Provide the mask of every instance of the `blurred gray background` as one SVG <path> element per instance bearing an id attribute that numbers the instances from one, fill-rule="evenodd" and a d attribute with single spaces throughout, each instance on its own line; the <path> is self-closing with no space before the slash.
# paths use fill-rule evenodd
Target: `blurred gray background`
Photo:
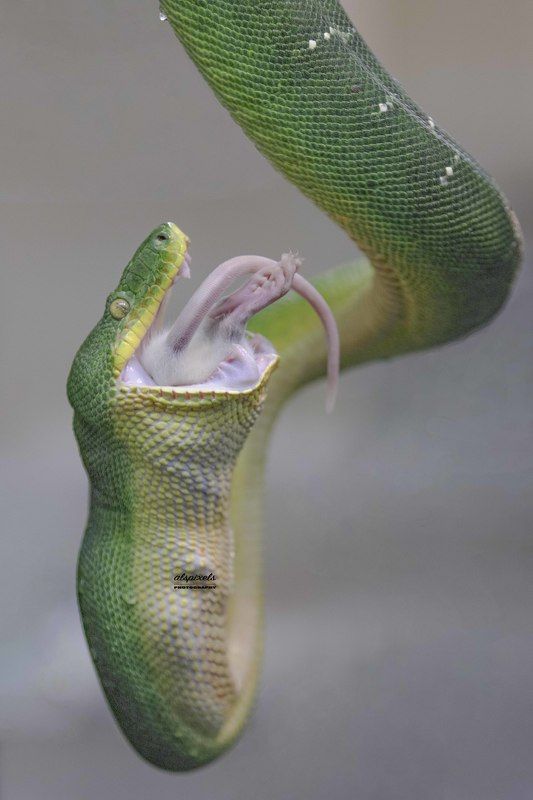
<path id="1" fill-rule="evenodd" d="M 85 519 L 87 486 L 72 435 L 64 385 L 74 351 L 99 317 L 106 297 L 138 243 L 162 220 L 173 219 L 192 237 L 194 285 L 221 259 L 251 250 L 273 256 L 290 247 L 302 252 L 308 274 L 353 257 L 353 248 L 340 232 L 263 161 L 211 95 L 166 24 L 160 24 L 155 0 L 1 0 L 1 216 L 3 404 L 1 633 L 3 644 L 0 757 L 2 800 L 176 797 L 225 800 L 289 800 L 355 797 L 359 800 L 530 800 L 533 796 L 533 571 L 531 539 L 531 277 L 526 265 L 507 308 L 487 330 L 444 349 L 364 368 L 344 376 L 337 411 L 330 419 L 323 415 L 323 386 L 309 387 L 288 405 L 273 437 L 268 473 L 265 554 L 267 617 L 265 671 L 256 713 L 238 747 L 217 763 L 197 773 L 173 777 L 144 764 L 121 738 L 98 688 L 77 618 L 74 581 L 76 556 Z M 533 4 L 527 0 L 351 0 L 345 4 L 366 39 L 417 101 L 491 171 L 509 196 L 530 239 L 533 202 Z"/>

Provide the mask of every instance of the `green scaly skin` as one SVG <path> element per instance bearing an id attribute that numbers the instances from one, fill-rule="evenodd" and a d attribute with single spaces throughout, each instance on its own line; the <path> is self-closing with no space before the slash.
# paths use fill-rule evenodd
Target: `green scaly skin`
<path id="1" fill-rule="evenodd" d="M 253 703 L 261 648 L 261 589 L 259 544 L 262 474 L 269 432 L 280 406 L 299 387 L 325 373 L 325 347 L 319 322 L 299 298 L 288 297 L 260 313 L 250 326 L 271 340 L 280 354 L 280 368 L 252 391 L 205 396 L 151 387 L 131 388 L 116 382 L 122 366 L 143 333 L 137 317 L 150 324 L 165 287 L 181 266 L 187 237 L 168 224 L 149 236 L 127 267 L 118 289 L 131 305 L 125 319 L 117 320 L 107 311 L 76 356 L 69 380 L 69 397 L 75 411 L 75 431 L 91 483 L 91 509 L 79 563 L 79 602 L 87 638 L 107 699 L 123 731 L 142 757 L 167 770 L 185 770 L 207 763 L 229 747 L 241 731 Z M 334 311 L 340 330 L 343 367 L 430 347 L 465 335 L 489 321 L 505 301 L 519 263 L 521 247 L 518 224 L 496 186 L 469 155 L 417 108 L 375 59 L 335 0 L 162 0 L 161 6 L 181 41 L 219 98 L 263 154 L 354 239 L 370 258 L 323 274 L 315 283 Z M 217 592 L 189 592 L 196 597 L 177 598 L 171 587 L 174 571 L 205 569 L 217 573 Z M 162 230 L 168 241 L 156 244 Z"/>

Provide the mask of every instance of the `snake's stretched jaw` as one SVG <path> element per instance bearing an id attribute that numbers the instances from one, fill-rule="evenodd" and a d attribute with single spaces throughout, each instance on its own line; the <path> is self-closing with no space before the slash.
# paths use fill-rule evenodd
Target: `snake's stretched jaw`
<path id="1" fill-rule="evenodd" d="M 328 340 L 328 412 L 333 406 L 337 388 L 339 364 L 339 339 L 335 319 L 322 297 L 297 271 L 302 262 L 292 254 L 284 254 L 278 262 L 258 256 L 240 256 L 223 263 L 212 272 L 190 299 L 172 326 L 165 329 L 164 317 L 172 285 L 168 288 L 150 327 L 122 371 L 120 378 L 123 383 L 144 387 L 175 388 L 187 392 L 248 391 L 254 389 L 277 362 L 278 356 L 272 344 L 258 334 L 250 335 L 245 324 L 259 311 L 280 299 L 292 288 L 309 302 L 322 320 Z M 223 295 L 234 281 L 244 276 L 250 277 L 245 284 L 228 296 Z M 189 277 L 189 259 L 187 255 L 179 275 Z"/>
<path id="2" fill-rule="evenodd" d="M 141 387 L 156 387 L 162 390 L 189 394 L 209 392 L 235 392 L 251 390 L 268 374 L 279 359 L 274 346 L 259 334 L 250 334 L 243 326 L 239 336 L 229 336 L 212 330 L 210 337 L 202 337 L 201 333 L 177 355 L 172 344 L 172 332 L 183 317 L 183 312 L 170 330 L 165 324 L 165 318 L 173 287 L 179 278 L 190 278 L 191 255 L 187 252 L 184 256 L 182 266 L 166 289 L 152 320 L 120 374 L 119 381 L 125 385 Z M 190 308 L 190 300 L 184 311 Z M 227 314 L 223 319 L 227 323 Z"/>

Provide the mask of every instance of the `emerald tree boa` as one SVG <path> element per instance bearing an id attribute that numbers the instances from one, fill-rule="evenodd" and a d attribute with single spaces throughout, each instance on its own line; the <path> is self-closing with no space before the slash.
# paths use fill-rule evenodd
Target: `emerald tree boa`
<path id="1" fill-rule="evenodd" d="M 262 588 L 259 540 L 263 470 L 269 433 L 279 408 L 296 389 L 328 372 L 333 393 L 339 352 L 341 368 L 438 345 L 467 334 L 488 322 L 505 301 L 521 258 L 519 225 L 495 183 L 433 119 L 419 109 L 374 57 L 337 0 L 161 0 L 161 12 L 223 104 L 264 155 L 347 233 L 368 258 L 322 273 L 310 288 L 301 277 L 297 258 L 289 254 L 274 262 L 254 256 L 234 261 L 247 282 L 227 298 L 222 297 L 237 273 L 219 269 L 169 330 L 162 317 L 173 283 L 183 292 L 189 267 L 188 239 L 174 224 L 164 224 L 148 237 L 131 260 L 96 326 L 76 355 L 67 385 L 77 439 L 92 486 L 89 519 L 79 558 L 78 593 L 84 628 L 100 681 L 118 723 L 140 755 L 166 770 L 186 770 L 205 764 L 227 749 L 243 729 L 254 698 L 261 655 Z"/>

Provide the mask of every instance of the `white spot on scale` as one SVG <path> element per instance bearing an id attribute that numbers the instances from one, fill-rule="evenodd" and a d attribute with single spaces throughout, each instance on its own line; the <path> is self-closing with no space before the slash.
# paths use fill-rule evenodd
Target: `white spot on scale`
<path id="1" fill-rule="evenodd" d="M 326 40 L 330 40 L 331 38 L 331 33 L 329 32 L 324 32 L 323 37 Z"/>
<path id="2" fill-rule="evenodd" d="M 317 44 L 316 40 L 312 39 L 310 39 L 308 43 L 308 49 L 312 51 L 316 49 L 317 45 Z"/>
<path id="3" fill-rule="evenodd" d="M 440 176 L 439 180 L 441 185 L 445 187 L 448 183 L 448 177 L 445 175 L 441 176 Z"/>
<path id="4" fill-rule="evenodd" d="M 389 108 L 389 104 L 387 103 L 380 103 L 379 105 L 379 109 L 381 113 L 385 113 L 388 112 Z"/>
<path id="5" fill-rule="evenodd" d="M 159 18 L 161 22 L 163 22 L 167 21 L 168 18 L 165 12 L 161 9 L 159 11 Z"/>
<path id="6" fill-rule="evenodd" d="M 343 31 L 338 27 L 334 26 L 330 26 L 329 31 L 330 35 L 335 35 L 339 37 L 344 43 L 347 43 L 353 35 L 353 31 Z"/>
<path id="7" fill-rule="evenodd" d="M 428 121 L 429 125 L 431 129 L 435 129 L 435 124 L 434 120 L 430 117 L 429 116 Z"/>
<path id="8" fill-rule="evenodd" d="M 445 170 L 447 176 L 449 177 L 453 176 L 454 172 L 453 167 L 449 166 L 447 166 Z"/>

